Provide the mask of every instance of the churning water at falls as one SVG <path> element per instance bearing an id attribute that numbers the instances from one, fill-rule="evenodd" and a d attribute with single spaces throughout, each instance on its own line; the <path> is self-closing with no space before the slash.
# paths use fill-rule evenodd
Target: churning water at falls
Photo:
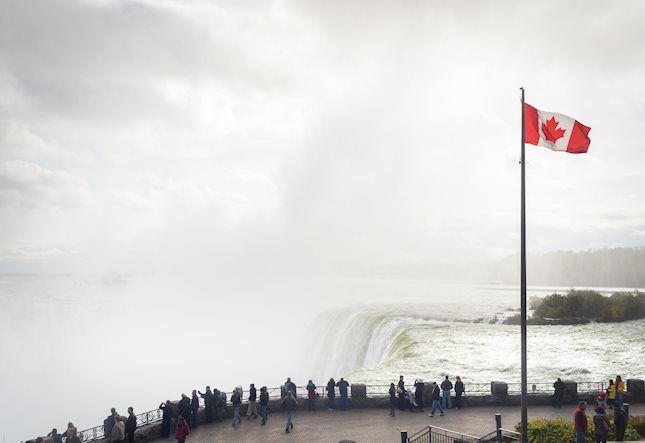
<path id="1" fill-rule="evenodd" d="M 386 303 L 345 307 L 325 312 L 318 317 L 319 335 L 318 349 L 327 350 L 320 353 L 315 365 L 319 377 L 342 376 L 352 381 L 373 384 L 388 384 L 396 381 L 401 373 L 410 379 L 439 380 L 446 374 L 459 375 L 467 382 L 488 382 L 492 380 L 518 382 L 520 377 L 519 346 L 519 326 L 502 325 L 504 318 L 517 313 L 519 302 L 516 288 L 497 285 L 472 286 L 466 294 L 455 288 L 442 288 L 448 293 L 427 294 L 428 302 L 401 303 L 395 304 Z M 611 324 L 594 323 L 571 326 L 529 326 L 529 382 L 549 382 L 560 376 L 579 381 L 597 381 L 612 378 L 617 374 L 641 377 L 645 375 L 645 351 L 642 343 L 645 336 L 645 320 Z M 535 288 L 529 294 L 541 296 L 554 292 L 554 288 Z M 606 293 L 612 289 L 600 288 Z"/>

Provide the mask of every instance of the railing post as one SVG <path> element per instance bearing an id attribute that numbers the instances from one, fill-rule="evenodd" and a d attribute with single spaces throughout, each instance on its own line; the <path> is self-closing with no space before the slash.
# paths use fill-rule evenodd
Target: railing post
<path id="1" fill-rule="evenodd" d="M 408 434 L 406 430 L 401 430 L 401 443 L 408 443 Z"/>
<path id="2" fill-rule="evenodd" d="M 498 414 L 495 414 L 496 427 L 496 431 L 497 443 L 502 443 L 502 429 L 501 431 L 502 425 L 501 418 L 501 414 L 497 413 Z"/>
<path id="3" fill-rule="evenodd" d="M 428 427 L 428 443 L 432 443 L 432 428 L 430 424 Z"/>

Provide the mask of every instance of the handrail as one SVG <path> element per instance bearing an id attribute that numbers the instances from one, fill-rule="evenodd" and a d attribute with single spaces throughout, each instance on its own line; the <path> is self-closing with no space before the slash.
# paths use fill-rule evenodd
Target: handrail
<path id="1" fill-rule="evenodd" d="M 161 410 L 157 408 L 136 415 L 138 425 L 144 425 L 154 423 L 160 421 L 163 415 Z M 86 429 L 78 433 L 83 443 L 102 438 L 106 435 L 104 433 L 103 424 L 95 427 Z M 604 391 L 605 387 L 605 383 L 601 381 L 597 382 L 577 382 L 577 393 L 592 393 Z M 491 387 L 490 382 L 486 383 L 466 383 L 466 395 L 485 395 L 490 394 Z M 376 384 L 372 385 L 365 385 L 366 389 L 366 396 L 375 398 L 387 396 L 390 385 L 386 384 Z M 549 382 L 542 382 L 538 383 L 527 383 L 527 390 L 529 394 L 541 394 L 553 392 L 553 384 Z M 271 400 L 281 398 L 281 395 L 283 386 L 277 387 L 267 388 Z M 507 383 L 509 393 L 519 393 L 521 390 L 521 383 Z M 320 398 L 326 396 L 327 390 L 326 382 L 316 386 L 319 391 Z M 307 390 L 307 386 L 296 386 L 296 393 L 306 395 Z M 227 396 L 227 404 L 233 391 L 227 392 L 223 391 Z M 348 389 L 348 396 L 351 397 L 351 389 Z M 200 398 L 200 408 L 203 404 L 203 399 Z M 338 392 L 338 388 L 335 388 L 335 392 Z M 443 429 L 436 426 L 436 429 Z"/>

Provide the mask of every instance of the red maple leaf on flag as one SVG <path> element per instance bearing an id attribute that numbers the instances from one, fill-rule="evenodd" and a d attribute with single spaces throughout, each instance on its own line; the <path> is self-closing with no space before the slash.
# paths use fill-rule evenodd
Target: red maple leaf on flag
<path id="1" fill-rule="evenodd" d="M 545 124 L 542 124 L 542 130 L 547 140 L 551 142 L 555 143 L 558 139 L 563 137 L 566 131 L 562 128 L 558 128 L 559 122 L 555 120 L 555 116 L 553 116 L 547 120 Z"/>

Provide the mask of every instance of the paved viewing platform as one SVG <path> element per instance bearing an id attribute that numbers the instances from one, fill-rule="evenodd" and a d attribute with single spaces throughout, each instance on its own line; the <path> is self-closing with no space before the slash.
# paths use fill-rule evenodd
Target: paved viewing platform
<path id="1" fill-rule="evenodd" d="M 219 423 L 204 424 L 190 433 L 187 443 L 240 442 L 307 442 L 336 443 L 346 439 L 357 443 L 370 442 L 400 442 L 400 430 L 407 430 L 411 435 L 426 426 L 432 425 L 479 437 L 489 433 L 495 429 L 495 413 L 502 414 L 502 427 L 512 429 L 520 420 L 521 412 L 518 406 L 487 406 L 447 410 L 445 416 L 427 417 L 430 409 L 426 408 L 425 413 L 402 411 L 397 410 L 394 418 L 388 416 L 388 409 L 362 409 L 343 411 L 338 410 L 334 411 L 320 410 L 314 412 L 298 411 L 294 414 L 294 430 L 285 435 L 286 413 L 276 410 L 269 414 L 269 420 L 265 426 L 260 426 L 260 419 L 243 419 L 242 424 L 235 430 L 231 425 L 231 418 Z M 547 406 L 529 406 L 529 419 L 564 417 L 571 420 L 573 416 L 574 405 L 566 404 L 560 410 Z M 635 404 L 630 406 L 630 415 L 645 415 L 645 404 Z M 167 440 L 159 439 L 154 441 L 175 441 L 171 438 Z"/>

